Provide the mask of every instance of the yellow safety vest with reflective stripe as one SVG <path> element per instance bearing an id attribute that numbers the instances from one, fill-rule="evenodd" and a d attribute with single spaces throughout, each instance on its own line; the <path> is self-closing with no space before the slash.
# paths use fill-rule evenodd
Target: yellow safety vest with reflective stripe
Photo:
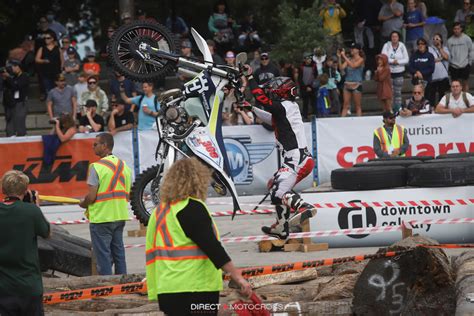
<path id="1" fill-rule="evenodd" d="M 404 137 L 404 129 L 402 126 L 395 124 L 392 133 L 391 141 L 384 127 L 377 128 L 374 132 L 375 136 L 379 139 L 381 147 L 383 152 L 389 154 L 389 148 L 391 147 L 393 150 L 398 149 L 402 146 Z M 400 156 L 406 156 L 404 154 Z"/>
<path id="2" fill-rule="evenodd" d="M 129 216 L 128 211 L 128 203 L 131 184 L 131 171 L 125 162 L 110 154 L 96 162 L 91 164 L 90 168 L 94 168 L 97 173 L 99 180 L 99 185 L 95 202 L 88 206 L 89 217 L 90 223 L 98 223 L 111 222 L 123 220 L 128 220 Z"/>
<path id="3" fill-rule="evenodd" d="M 148 296 L 149 300 L 157 300 L 157 294 L 189 292 L 205 292 L 220 291 L 223 287 L 221 270 L 216 268 L 208 257 L 191 239 L 187 237 L 180 225 L 177 215 L 188 203 L 191 197 L 178 202 L 166 205 L 162 204 L 155 209 L 148 223 L 146 238 L 146 269 Z M 215 235 L 219 239 L 217 228 L 209 212 Z M 197 199 L 192 199 L 202 204 L 207 208 L 203 202 Z"/>

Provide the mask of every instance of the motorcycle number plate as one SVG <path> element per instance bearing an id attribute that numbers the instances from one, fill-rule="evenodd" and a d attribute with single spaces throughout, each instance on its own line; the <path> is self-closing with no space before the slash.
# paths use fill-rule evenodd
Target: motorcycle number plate
<path id="1" fill-rule="evenodd" d="M 223 158 L 217 143 L 214 138 L 210 137 L 207 133 L 198 132 L 191 135 L 186 139 L 186 143 L 196 156 L 202 159 L 211 166 L 215 168 L 222 169 L 223 167 Z"/>

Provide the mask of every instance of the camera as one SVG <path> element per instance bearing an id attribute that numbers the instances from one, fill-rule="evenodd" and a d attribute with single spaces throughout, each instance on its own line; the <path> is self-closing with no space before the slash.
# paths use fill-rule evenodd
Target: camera
<path id="1" fill-rule="evenodd" d="M 47 122 L 49 122 L 49 124 L 56 124 L 57 119 L 51 119 Z"/>
<path id="2" fill-rule="evenodd" d="M 37 191 L 33 190 L 28 190 L 23 199 L 23 202 L 30 203 L 36 203 L 37 199 Z"/>
<path id="3" fill-rule="evenodd" d="M 0 73 L 7 73 L 11 75 L 13 75 L 13 70 L 12 66 L 8 65 L 7 66 L 1 67 L 0 68 Z"/>

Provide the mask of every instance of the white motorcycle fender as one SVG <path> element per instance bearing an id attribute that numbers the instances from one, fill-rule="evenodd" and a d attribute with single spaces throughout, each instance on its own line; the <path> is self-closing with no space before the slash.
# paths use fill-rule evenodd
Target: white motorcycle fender
<path id="1" fill-rule="evenodd" d="M 233 200 L 234 211 L 240 210 L 240 206 L 237 199 L 237 194 L 235 186 L 232 180 L 224 171 L 224 162 L 223 155 L 220 150 L 216 140 L 210 132 L 207 126 L 205 127 L 197 127 L 185 140 L 186 144 L 194 154 L 218 173 L 221 180 L 224 181 L 232 196 Z"/>

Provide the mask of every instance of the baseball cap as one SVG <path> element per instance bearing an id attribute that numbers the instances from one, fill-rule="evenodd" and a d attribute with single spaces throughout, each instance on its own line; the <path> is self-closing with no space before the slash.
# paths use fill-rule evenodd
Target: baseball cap
<path id="1" fill-rule="evenodd" d="M 264 52 L 263 54 L 262 52 L 260 56 L 263 57 L 269 57 L 269 53 L 268 52 Z"/>
<path id="2" fill-rule="evenodd" d="M 192 44 L 191 44 L 190 40 L 186 39 L 181 42 L 181 47 L 184 48 L 192 48 Z"/>
<path id="3" fill-rule="evenodd" d="M 90 99 L 86 101 L 85 106 L 86 107 L 96 107 L 98 106 L 96 101 L 92 99 Z"/>
<path id="4" fill-rule="evenodd" d="M 398 112 L 395 112 L 395 113 L 392 111 L 384 111 L 383 114 L 382 113 L 384 119 L 389 118 L 396 118 L 394 117 L 398 116 Z"/>
<path id="5" fill-rule="evenodd" d="M 356 43 L 352 43 L 350 47 L 352 50 L 352 48 L 360 50 L 362 49 L 360 44 Z"/>
<path id="6" fill-rule="evenodd" d="M 58 74 L 56 78 L 56 81 L 66 81 L 65 76 L 62 74 Z"/>
<path id="7" fill-rule="evenodd" d="M 67 50 L 67 54 L 70 55 L 74 54 L 75 56 L 76 52 L 76 51 L 74 47 L 68 47 Z"/>
<path id="8" fill-rule="evenodd" d="M 228 51 L 225 56 L 225 58 L 235 58 L 235 54 L 231 51 Z"/>
<path id="9" fill-rule="evenodd" d="M 114 105 L 124 105 L 126 104 L 122 98 L 118 98 L 112 102 Z"/>
<path id="10" fill-rule="evenodd" d="M 95 52 L 93 51 L 89 51 L 86 53 L 86 57 L 95 57 Z"/>
<path id="11" fill-rule="evenodd" d="M 303 58 L 311 58 L 313 55 L 313 53 L 311 52 L 306 52 L 303 54 Z"/>

